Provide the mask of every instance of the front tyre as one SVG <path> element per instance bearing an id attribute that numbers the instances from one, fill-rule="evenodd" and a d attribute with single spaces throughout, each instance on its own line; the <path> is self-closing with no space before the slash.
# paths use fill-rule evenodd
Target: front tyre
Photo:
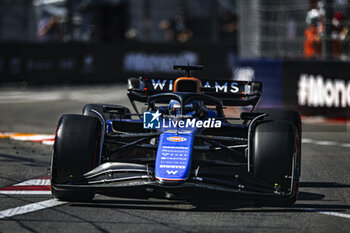
<path id="1" fill-rule="evenodd" d="M 296 134 L 297 139 L 298 149 L 296 161 L 297 165 L 297 175 L 298 175 L 297 179 L 299 180 L 301 175 L 301 147 L 302 129 L 301 118 L 298 112 L 293 110 L 285 109 L 273 108 L 275 109 L 258 109 L 254 111 L 257 112 L 267 113 L 269 115 L 263 119 L 267 120 L 279 120 L 288 121 L 292 123 L 297 129 L 297 136 Z"/>
<path id="2" fill-rule="evenodd" d="M 59 121 L 56 134 L 51 163 L 51 186 L 52 194 L 58 199 L 68 201 L 90 201 L 94 196 L 94 192 L 91 190 L 84 191 L 78 190 L 63 189 L 56 186 L 60 184 L 70 184 L 72 180 L 95 168 L 98 164 L 100 133 L 100 122 L 94 117 L 78 115 L 63 115 Z"/>
<path id="3" fill-rule="evenodd" d="M 269 120 L 267 121 L 263 121 L 257 124 L 254 129 L 251 146 L 251 167 L 252 171 L 255 176 L 271 185 L 271 187 L 275 187 L 276 192 L 289 195 L 288 199 L 273 202 L 279 205 L 291 205 L 295 203 L 298 191 L 297 167 L 298 141 L 298 134 L 296 126 L 292 122 L 283 120 Z"/>

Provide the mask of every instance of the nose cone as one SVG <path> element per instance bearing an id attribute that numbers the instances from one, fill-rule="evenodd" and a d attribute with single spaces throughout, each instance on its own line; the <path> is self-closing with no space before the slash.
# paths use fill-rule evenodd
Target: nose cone
<path id="1" fill-rule="evenodd" d="M 192 147 L 193 145 L 194 131 L 189 131 L 185 133 L 178 133 L 175 131 L 167 131 L 162 134 L 159 139 L 158 151 L 157 152 L 155 173 L 158 180 L 176 181 L 187 180 L 190 174 L 191 167 Z"/>

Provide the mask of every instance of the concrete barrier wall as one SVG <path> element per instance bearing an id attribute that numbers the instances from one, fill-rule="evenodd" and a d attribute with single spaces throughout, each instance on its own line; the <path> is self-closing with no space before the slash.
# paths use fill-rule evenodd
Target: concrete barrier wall
<path id="1" fill-rule="evenodd" d="M 43 83 L 71 82 L 76 83 L 99 82 L 125 82 L 127 77 L 143 75 L 156 75 L 166 77 L 174 77 L 179 76 L 179 71 L 173 71 L 173 64 L 204 64 L 205 70 L 200 73 L 202 78 L 211 79 L 225 79 L 231 75 L 231 69 L 227 61 L 229 56 L 234 56 L 235 52 L 233 47 L 226 45 L 194 44 L 188 44 L 184 45 L 176 44 L 171 44 L 123 43 L 125 44 L 110 44 L 106 45 L 92 44 L 4 44 L 0 45 L 0 82 L 12 82 L 23 81 Z"/>
<path id="2" fill-rule="evenodd" d="M 113 82 L 125 83 L 128 77 L 146 76 L 151 77 L 177 77 L 183 75 L 183 72 L 173 71 L 172 66 L 176 64 L 202 64 L 206 68 L 202 71 L 192 74 L 205 79 L 225 79 L 254 80 L 263 82 L 263 97 L 260 103 L 259 107 L 286 107 L 296 109 L 306 115 L 321 115 L 333 117 L 349 117 L 350 101 L 350 76 L 349 72 L 350 62 L 337 61 L 253 59 L 247 60 L 237 58 L 235 49 L 229 45 L 195 44 L 173 44 L 126 43 L 105 45 L 93 44 L 0 44 L 0 84 L 6 82 L 59 83 L 90 83 Z"/>

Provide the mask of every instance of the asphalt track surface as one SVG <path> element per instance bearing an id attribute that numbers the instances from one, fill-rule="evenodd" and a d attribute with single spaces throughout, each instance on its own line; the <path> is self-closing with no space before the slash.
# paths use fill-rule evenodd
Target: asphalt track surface
<path id="1" fill-rule="evenodd" d="M 113 198 L 100 195 L 96 197 L 92 203 L 59 203 L 50 195 L 19 194 L 0 194 L 0 232 L 166 232 L 350 232 L 350 126 L 345 124 L 330 125 L 314 124 L 303 124 L 302 173 L 299 199 L 293 207 L 254 207 L 251 202 L 242 200 L 222 201 L 207 201 L 198 206 L 181 201 L 174 201 L 155 199 L 142 200 Z M 10 87 L 0 88 L 0 132 L 40 133 L 53 134 L 60 115 L 64 113 L 80 113 L 84 104 L 96 102 L 129 105 L 124 87 L 112 86 L 41 88 L 31 88 L 23 90 Z M 5 187 L 48 174 L 51 154 L 51 146 L 33 142 L 18 141 L 2 137 L 0 141 L 0 188 Z M 28 205 L 35 209 L 30 213 L 27 208 L 19 208 Z M 10 211 L 13 217 L 4 217 Z"/>

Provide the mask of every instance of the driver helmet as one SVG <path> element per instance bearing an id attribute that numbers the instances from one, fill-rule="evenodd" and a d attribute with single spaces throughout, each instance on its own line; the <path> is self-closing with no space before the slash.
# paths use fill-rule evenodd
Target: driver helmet
<path id="1" fill-rule="evenodd" d="M 172 115 L 176 116 L 180 115 L 181 111 L 181 106 L 179 102 L 175 100 L 171 100 L 169 103 L 169 114 Z"/>
<path id="2" fill-rule="evenodd" d="M 199 107 L 199 101 L 193 100 L 195 101 L 190 102 L 190 103 L 185 105 L 183 115 L 188 115 L 192 116 L 195 115 L 196 111 Z M 177 116 L 181 114 L 181 104 L 176 100 L 171 100 L 169 103 L 169 114 Z"/>

